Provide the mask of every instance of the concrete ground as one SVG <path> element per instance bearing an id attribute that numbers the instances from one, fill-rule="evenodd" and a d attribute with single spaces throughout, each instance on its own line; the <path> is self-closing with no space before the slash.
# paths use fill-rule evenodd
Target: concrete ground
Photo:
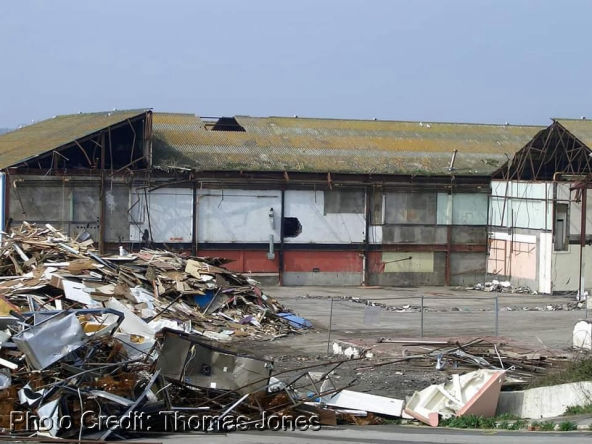
<path id="1" fill-rule="evenodd" d="M 149 436 L 135 441 L 150 443 L 162 442 L 180 444 L 196 442 L 213 443 L 318 443 L 328 442 L 369 443 L 464 443 L 468 444 L 479 443 L 549 443 L 566 443 L 575 444 L 591 442 L 592 432 L 515 432 L 487 430 L 483 431 L 457 430 L 441 428 L 433 429 L 426 427 L 385 425 L 380 426 L 359 426 L 327 427 L 317 431 L 288 431 L 284 432 L 260 431 L 251 431 L 227 434 L 193 434 Z"/>
<path id="2" fill-rule="evenodd" d="M 266 287 L 264 291 L 298 314 L 312 321 L 315 329 L 300 335 L 292 335 L 271 341 L 257 342 L 246 340 L 237 344 L 241 351 L 273 357 L 278 370 L 308 366 L 336 358 L 327 354 L 327 344 L 331 314 L 331 298 L 333 298 L 331 340 L 358 341 L 374 344 L 379 337 L 402 338 L 419 338 L 421 316 L 417 307 L 424 295 L 424 333 L 426 337 L 435 338 L 490 336 L 495 334 L 495 306 L 493 297 L 498 296 L 499 334 L 526 344 L 533 349 L 541 351 L 550 348 L 570 348 L 573 324 L 586 316 L 585 310 L 569 310 L 547 311 L 546 306 L 563 307 L 574 302 L 574 297 L 480 292 L 438 287 L 424 288 L 380 288 Z M 408 443 L 512 443 L 516 442 L 533 443 L 591 442 L 592 432 L 535 432 L 519 431 L 434 429 L 422 426 L 402 426 L 388 424 L 379 426 L 351 426 L 325 427 L 319 431 L 297 432 L 250 431 L 224 435 L 207 434 L 148 436 L 140 441 L 173 443 L 198 442 L 241 442 L 250 443 L 295 442 Z M 335 372 L 336 381 L 343 384 L 353 378 L 358 379 L 354 390 L 401 398 L 429 384 L 443 382 L 449 375 L 433 368 L 419 369 L 412 366 L 385 366 L 366 370 L 362 368 L 381 359 L 378 355 L 373 361 L 348 361 Z M 592 423 L 590 415 L 569 419 L 583 426 Z M 376 308 L 367 309 L 366 301 L 382 304 Z M 388 348 L 389 344 L 379 344 Z"/>
<path id="3" fill-rule="evenodd" d="M 424 339 L 445 340 L 453 338 L 463 343 L 476 337 L 489 338 L 495 335 L 495 296 L 498 296 L 498 330 L 503 342 L 510 342 L 515 346 L 523 346 L 526 352 L 539 352 L 544 356 L 566 354 L 571 345 L 573 325 L 587 314 L 585 310 L 568 310 L 546 311 L 546 306 L 563 307 L 574 305 L 574 296 L 556 296 L 482 292 L 439 287 L 413 288 L 293 287 L 265 287 L 264 292 L 276 298 L 287 307 L 313 323 L 314 330 L 265 342 L 245 340 L 238 344 L 241 351 L 271 358 L 275 361 L 277 371 L 300 368 L 344 357 L 329 354 L 329 344 L 336 342 L 372 351 L 374 359 L 344 363 L 334 372 L 340 383 L 355 381 L 354 390 L 402 399 L 429 385 L 446 382 L 449 371 L 437 371 L 432 365 L 423 367 L 414 362 L 400 362 L 383 366 L 375 364 L 398 360 L 404 352 L 400 344 L 378 343 L 379 338 L 406 339 L 421 339 L 421 314 L 418 307 L 424 295 Z M 366 301 L 383 305 L 368 308 Z M 312 370 L 325 371 L 329 368 L 320 367 Z M 333 305 L 331 316 L 331 297 Z"/>
<path id="4" fill-rule="evenodd" d="M 333 301 L 331 328 L 332 338 L 380 337 L 419 338 L 421 331 L 421 315 L 419 311 L 422 295 L 424 299 L 424 336 L 440 337 L 496 335 L 495 297 L 498 296 L 498 334 L 530 345 L 536 348 L 565 348 L 571 345 L 573 324 L 586 317 L 586 309 L 566 311 L 568 304 L 575 305 L 574 296 L 561 296 L 496 293 L 440 287 L 409 288 L 307 287 L 267 287 L 264 291 L 303 317 L 309 319 L 322 334 L 318 333 L 286 339 L 290 346 L 303 351 L 321 351 L 326 348 L 326 339 L 331 317 L 331 297 Z M 364 303 L 355 302 L 346 298 L 357 298 L 388 306 L 369 310 Z M 564 309 L 548 311 L 547 306 Z M 392 309 L 399 308 L 401 313 Z"/>

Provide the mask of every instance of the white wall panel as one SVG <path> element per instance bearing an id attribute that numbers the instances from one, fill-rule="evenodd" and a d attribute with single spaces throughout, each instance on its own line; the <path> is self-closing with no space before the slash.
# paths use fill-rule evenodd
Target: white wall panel
<path id="1" fill-rule="evenodd" d="M 135 242 L 141 241 L 144 230 L 151 229 L 153 242 L 187 243 L 192 241 L 192 206 L 193 202 L 192 189 L 188 188 L 162 188 L 145 194 L 143 189 L 134 190 L 130 196 L 130 239 Z"/>
<path id="2" fill-rule="evenodd" d="M 225 190 L 198 190 L 198 242 L 269 242 L 270 235 L 274 234 L 274 242 L 280 242 L 281 190 L 238 190 L 229 189 Z M 274 213 L 273 224 L 269 215 L 271 207 Z"/>
<path id="3" fill-rule="evenodd" d="M 437 223 L 442 224 L 469 225 L 487 225 L 487 217 L 488 195 L 481 193 L 454 193 L 450 195 L 447 193 L 438 193 L 437 198 Z"/>
<path id="4" fill-rule="evenodd" d="M 302 233 L 294 238 L 286 238 L 285 243 L 358 243 L 364 241 L 365 222 L 364 214 L 344 213 L 338 213 L 324 214 L 324 191 L 288 190 L 285 194 L 285 217 L 297 217 L 302 227 Z"/>
<path id="5" fill-rule="evenodd" d="M 552 226 L 552 183 L 537 183 L 492 181 L 492 196 L 490 201 L 489 224 L 493 226 L 513 227 L 536 229 L 545 229 L 550 230 Z M 547 202 L 543 201 L 546 196 Z"/>

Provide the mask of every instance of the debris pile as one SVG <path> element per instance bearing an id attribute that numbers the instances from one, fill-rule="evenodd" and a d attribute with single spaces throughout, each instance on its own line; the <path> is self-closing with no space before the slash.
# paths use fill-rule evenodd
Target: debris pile
<path id="1" fill-rule="evenodd" d="M 255 281 L 238 273 L 234 273 L 222 267 L 224 260 L 219 258 L 186 257 L 166 251 L 145 249 L 136 254 L 102 257 L 94 250 L 92 240 L 70 239 L 50 225 L 41 227 L 26 223 L 5 238 L 0 253 L 0 315 L 7 315 L 11 312 L 89 308 L 110 308 L 124 312 L 127 319 L 120 328 L 124 333 L 134 335 L 140 334 L 149 340 L 162 327 L 179 328 L 188 332 L 195 332 L 216 340 L 228 340 L 232 337 L 276 338 L 308 326 L 290 322 L 291 316 L 276 300 L 264 294 Z M 90 321 L 88 328 L 96 328 L 96 322 Z"/>
<path id="2" fill-rule="evenodd" d="M 496 370 L 506 370 L 505 386 L 522 387 L 527 386 L 532 379 L 542 375 L 549 371 L 558 371 L 565 367 L 569 361 L 570 356 L 564 352 L 547 349 L 543 351 L 533 351 L 531 348 L 505 342 L 499 338 L 473 338 L 467 342 L 453 341 L 408 340 L 385 338 L 379 338 L 378 343 L 391 343 L 403 345 L 402 357 L 393 362 L 409 362 L 418 367 L 424 368 L 430 366 L 438 370 L 457 372 L 469 371 L 477 369 Z"/>
<path id="3" fill-rule="evenodd" d="M 4 237 L 0 251 L 0 428 L 8 434 L 28 436 L 32 433 L 72 439 L 92 439 L 123 438 L 146 430 L 185 431 L 198 430 L 233 430 L 252 427 L 264 413 L 285 416 L 304 402 L 298 394 L 268 393 L 273 361 L 249 357 L 214 345 L 233 337 L 256 339 L 276 338 L 311 326 L 309 322 L 287 311 L 274 299 L 264 294 L 255 281 L 221 267 L 225 260 L 217 258 L 187 257 L 161 250 L 142 250 L 134 255 L 121 250 L 119 256 L 103 257 L 95 250 L 91 239 L 71 239 L 50 225 L 41 227 L 26 223 Z M 245 424 L 224 420 L 239 414 Z M 310 408 L 303 413 L 310 420 Z"/>
<path id="4" fill-rule="evenodd" d="M 539 294 L 535 291 L 533 291 L 527 286 L 523 286 L 513 287 L 509 281 L 500 281 L 494 279 L 494 280 L 481 283 L 476 283 L 475 285 L 465 288 L 468 290 L 477 290 L 489 292 L 514 293 L 523 294 Z"/>

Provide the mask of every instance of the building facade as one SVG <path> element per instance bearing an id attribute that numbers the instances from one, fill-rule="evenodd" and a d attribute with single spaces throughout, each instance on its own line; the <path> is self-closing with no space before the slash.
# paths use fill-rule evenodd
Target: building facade
<path id="1" fill-rule="evenodd" d="M 155 113 L 147 110 L 61 116 L 0 136 L 0 165 L 6 176 L 5 225 L 25 222 L 49 223 L 75 236 L 85 232 L 98 241 L 102 251 L 115 251 L 120 244 L 133 251 L 143 246 L 174 248 L 205 256 L 223 256 L 233 260 L 228 268 L 251 273 L 263 281 L 291 285 L 464 285 L 483 279 L 487 270 L 492 221 L 491 176 L 543 129 L 526 126 L 288 118 L 241 117 L 206 119 L 189 114 Z"/>

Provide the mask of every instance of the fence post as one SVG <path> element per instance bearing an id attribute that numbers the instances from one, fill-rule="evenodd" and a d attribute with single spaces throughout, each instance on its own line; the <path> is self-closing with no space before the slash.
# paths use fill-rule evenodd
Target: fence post
<path id="1" fill-rule="evenodd" d="M 498 296 L 495 296 L 495 335 L 496 337 L 499 336 L 499 303 Z"/>
<path id="2" fill-rule="evenodd" d="M 328 330 L 327 350 L 327 353 L 329 356 L 330 352 L 330 343 L 331 339 L 332 323 L 333 303 L 333 297 L 331 297 L 330 300 L 330 316 Z"/>
<path id="3" fill-rule="evenodd" d="M 421 299 L 421 313 L 420 320 L 421 324 L 420 329 L 420 335 L 423 339 L 424 335 L 424 297 L 422 294 Z"/>

